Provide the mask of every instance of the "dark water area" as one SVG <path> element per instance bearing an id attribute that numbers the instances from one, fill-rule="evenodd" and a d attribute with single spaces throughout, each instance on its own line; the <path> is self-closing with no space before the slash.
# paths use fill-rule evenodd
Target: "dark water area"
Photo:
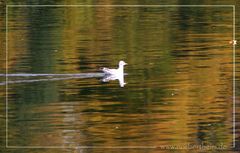
<path id="1" fill-rule="evenodd" d="M 232 7 L 120 7 L 102 6 L 94 7 L 90 6 L 58 7 L 15 7 L 8 7 L 7 64 L 9 74 L 8 78 L 7 103 L 5 96 L 6 92 L 5 71 L 5 54 L 1 54 L 0 86 L 1 104 L 1 116 L 0 142 L 1 146 L 6 146 L 6 129 L 7 131 L 7 142 L 11 149 L 4 152 L 102 152 L 101 148 L 108 148 L 107 152 L 117 152 L 140 152 L 172 152 L 169 146 L 181 147 L 192 146 L 222 147 L 226 151 L 231 151 L 233 141 L 233 45 L 229 43 L 233 38 L 233 20 Z M 129 64 L 125 66 L 124 87 L 120 86 L 119 79 L 103 83 L 100 68 L 104 67 L 117 68 L 119 60 L 123 60 Z M 239 146 L 239 113 L 236 113 L 236 145 Z M 239 86 L 236 85 L 236 109 L 238 112 Z M 1 42 L 5 42 L 5 28 L 0 31 Z M 236 62 L 236 83 L 238 83 L 238 62 Z M 5 117 L 6 107 L 8 112 L 7 117 L 7 129 Z M 214 148 L 209 152 L 216 152 L 220 148 Z M 1 21 L 4 25 L 5 17 L 1 16 Z M 236 54 L 236 60 L 238 61 L 240 55 Z M 178 150 L 183 153 L 189 150 Z M 25 150 L 20 147 L 31 148 Z M 201 148 L 198 152 L 204 152 Z"/>

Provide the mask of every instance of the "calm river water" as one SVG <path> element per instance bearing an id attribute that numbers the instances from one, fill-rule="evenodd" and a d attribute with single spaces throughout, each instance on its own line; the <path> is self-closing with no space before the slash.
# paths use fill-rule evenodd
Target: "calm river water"
<path id="1" fill-rule="evenodd" d="M 233 46 L 228 42 L 232 40 L 233 32 L 232 7 L 92 7 L 8 7 L 8 74 L 50 74 L 45 76 L 26 75 L 22 76 L 9 76 L 7 108 L 8 112 L 7 127 L 5 125 L 5 75 L 0 76 L 1 81 L 0 92 L 2 102 L 0 106 L 2 111 L 1 116 L 1 147 L 6 145 L 5 134 L 7 128 L 7 144 L 11 147 L 27 147 L 45 148 L 52 147 L 53 149 L 9 149 L 8 152 L 85 152 L 101 152 L 99 148 L 128 148 L 117 151 L 110 149 L 105 152 L 156 152 L 155 147 L 162 148 L 171 146 L 180 147 L 194 146 L 221 147 L 228 150 L 233 146 L 233 120 L 232 116 L 233 106 Z M 127 84 L 121 88 L 118 81 L 102 82 L 99 67 L 117 67 L 120 60 L 127 62 L 124 79 Z M 4 55 L 2 53 L 1 74 L 5 74 Z M 5 30 L 1 30 L 2 42 L 5 37 Z M 66 76 L 56 76 L 51 74 L 66 74 Z M 88 149 L 76 149 L 75 147 L 87 147 Z M 71 77 L 78 73 L 80 77 Z M 66 149 L 54 149 L 62 146 Z M 130 148 L 139 148 L 134 150 Z M 235 142 L 239 145 L 239 141 Z"/>

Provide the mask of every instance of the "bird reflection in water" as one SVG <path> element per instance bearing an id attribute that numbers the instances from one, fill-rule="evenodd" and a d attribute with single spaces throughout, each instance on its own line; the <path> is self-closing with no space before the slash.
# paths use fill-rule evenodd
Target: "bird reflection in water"
<path id="1" fill-rule="evenodd" d="M 119 82 L 120 87 L 123 87 L 128 83 L 124 82 L 124 75 L 127 75 L 125 74 L 118 75 L 110 74 L 105 74 L 103 78 L 101 79 L 103 83 L 104 82 L 108 82 L 114 80 L 118 80 Z"/>

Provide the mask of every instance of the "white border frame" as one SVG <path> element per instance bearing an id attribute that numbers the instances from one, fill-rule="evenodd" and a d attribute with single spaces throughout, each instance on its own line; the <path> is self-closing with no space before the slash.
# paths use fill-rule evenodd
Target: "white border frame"
<path id="1" fill-rule="evenodd" d="M 233 13 L 233 41 L 235 40 L 235 5 L 6 5 L 6 16 L 5 20 L 6 32 L 6 57 L 5 55 L 6 61 L 6 72 L 5 70 L 6 76 L 5 78 L 6 84 L 5 92 L 6 96 L 6 125 L 6 148 L 50 148 L 48 149 L 53 148 L 65 149 L 69 148 L 74 149 L 95 148 L 139 148 L 137 149 L 144 148 L 150 148 L 148 149 L 155 148 L 162 148 L 158 146 L 78 146 L 74 147 L 66 146 L 10 146 L 8 143 L 8 8 L 11 7 L 231 7 L 233 10 L 232 15 Z M 233 43 L 233 55 L 232 53 L 233 59 L 233 105 L 232 103 L 233 108 L 232 117 L 233 127 L 232 129 L 233 133 L 232 144 L 232 148 L 236 147 L 236 118 L 235 116 L 236 112 L 236 103 L 235 98 L 236 92 L 235 75 L 236 77 L 235 60 L 235 44 Z"/>

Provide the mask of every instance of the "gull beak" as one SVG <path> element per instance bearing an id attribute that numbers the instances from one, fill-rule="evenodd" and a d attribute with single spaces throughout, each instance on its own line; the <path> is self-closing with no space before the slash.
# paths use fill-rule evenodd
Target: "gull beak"
<path id="1" fill-rule="evenodd" d="M 125 65 L 128 65 L 126 62 Z"/>

